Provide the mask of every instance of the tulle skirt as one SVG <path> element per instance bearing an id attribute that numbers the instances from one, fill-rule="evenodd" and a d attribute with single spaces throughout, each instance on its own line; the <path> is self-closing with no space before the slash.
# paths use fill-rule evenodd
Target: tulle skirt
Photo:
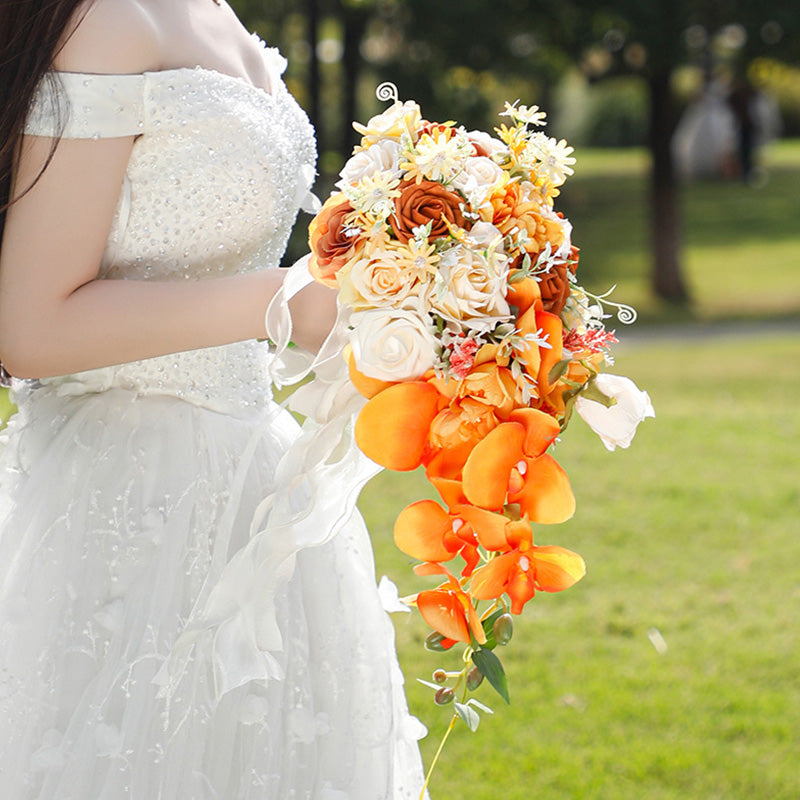
<path id="1" fill-rule="evenodd" d="M 6 433 L 0 480 L 0 794 L 11 800 L 211 800 L 394 800 L 419 797 L 422 779 L 417 740 L 425 730 L 407 711 L 394 650 L 393 628 L 379 600 L 369 539 L 359 515 L 344 502 L 353 492 L 351 475 L 329 470 L 317 495 L 282 460 L 300 434 L 293 418 L 271 402 L 230 415 L 171 396 L 110 386 L 74 395 L 45 386 L 29 392 Z M 314 534 L 303 546 L 283 546 L 293 536 L 291 516 L 276 506 L 287 501 L 305 507 L 304 522 Z M 332 517 L 338 519 L 335 536 L 324 532 Z"/>

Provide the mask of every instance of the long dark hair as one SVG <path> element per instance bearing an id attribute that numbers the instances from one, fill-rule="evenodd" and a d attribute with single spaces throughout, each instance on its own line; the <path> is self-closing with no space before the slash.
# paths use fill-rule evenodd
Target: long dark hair
<path id="1" fill-rule="evenodd" d="M 84 0 L 3 0 L 0 4 L 0 245 L 2 240 L 7 208 L 32 187 L 21 187 L 14 198 L 10 196 L 14 158 L 36 89 L 52 66 L 57 54 L 79 22 L 75 17 L 77 7 L 86 2 L 85 14 L 89 4 Z M 54 141 L 43 172 L 55 152 L 58 140 Z M 5 377 L 0 363 L 0 382 Z"/>

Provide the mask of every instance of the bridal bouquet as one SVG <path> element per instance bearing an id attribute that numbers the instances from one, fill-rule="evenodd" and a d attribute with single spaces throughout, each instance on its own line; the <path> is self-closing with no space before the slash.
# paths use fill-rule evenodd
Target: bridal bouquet
<path id="1" fill-rule="evenodd" d="M 402 551 L 419 560 L 417 575 L 438 577 L 440 584 L 410 599 L 432 630 L 427 646 L 442 651 L 461 641 L 467 648 L 461 673 L 435 672 L 432 686 L 437 704 L 455 703 L 455 715 L 474 730 L 487 707 L 468 695 L 484 678 L 508 701 L 507 681 L 495 648 L 511 639 L 512 619 L 538 591 L 556 592 L 570 587 L 586 573 L 582 557 L 560 546 L 534 544 L 534 525 L 553 525 L 571 518 L 576 504 L 566 473 L 548 451 L 576 411 L 599 433 L 608 448 L 627 447 L 640 420 L 654 414 L 647 395 L 627 379 L 599 372 L 612 362 L 608 350 L 618 339 L 605 326 L 607 305 L 616 307 L 621 322 L 633 321 L 636 312 L 583 289 L 577 279 L 578 257 L 569 221 L 553 207 L 560 187 L 573 170 L 572 148 L 540 131 L 545 115 L 536 107 L 507 103 L 495 135 L 424 119 L 416 102 L 398 102 L 395 87 L 385 83 L 378 96 L 395 102 L 365 125 L 353 124 L 363 139 L 342 170 L 337 187 L 309 226 L 313 278 L 336 289 L 346 315 L 349 344 L 344 349 L 353 385 L 368 399 L 355 422 L 356 442 L 366 455 L 388 469 L 406 471 L 422 466 L 443 501 L 420 500 L 404 508 L 395 523 L 395 540 Z"/>

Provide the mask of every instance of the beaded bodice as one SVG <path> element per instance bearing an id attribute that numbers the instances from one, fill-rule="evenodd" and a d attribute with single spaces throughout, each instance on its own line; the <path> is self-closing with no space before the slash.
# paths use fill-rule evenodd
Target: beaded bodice
<path id="1" fill-rule="evenodd" d="M 99 138 L 136 135 L 98 277 L 105 279 L 178 280 L 232 274 L 278 266 L 296 215 L 313 181 L 316 152 L 312 129 L 307 118 L 279 78 L 286 63 L 275 49 L 262 51 L 271 77 L 269 92 L 239 78 L 199 67 L 128 75 L 50 74 L 42 84 L 25 127 L 28 134 L 51 135 L 60 130 L 62 138 Z M 253 342 L 155 359 L 43 381 L 69 394 L 121 386 L 144 392 L 165 391 L 213 407 L 256 403 L 265 392 L 262 348 Z"/>

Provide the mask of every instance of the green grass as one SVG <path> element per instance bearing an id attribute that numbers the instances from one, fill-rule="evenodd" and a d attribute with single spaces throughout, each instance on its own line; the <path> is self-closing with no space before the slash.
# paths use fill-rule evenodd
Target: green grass
<path id="1" fill-rule="evenodd" d="M 775 143 L 763 157 L 767 181 L 757 189 L 735 181 L 697 182 L 684 186 L 683 230 L 685 246 L 685 273 L 693 301 L 689 315 L 702 319 L 800 313 L 800 223 L 800 141 Z M 571 177 L 557 202 L 574 224 L 574 242 L 581 247 L 581 276 L 588 289 L 602 291 L 616 283 L 618 299 L 634 304 L 646 320 L 667 321 L 675 317 L 675 309 L 658 302 L 650 293 L 649 218 L 647 204 L 647 158 L 638 150 L 579 150 L 576 176 Z"/>
<path id="2" fill-rule="evenodd" d="M 535 797 L 562 800 L 796 800 L 800 795 L 800 774 L 797 769 L 800 723 L 797 622 L 800 609 L 800 486 L 797 480 L 797 443 L 800 439 L 800 341 L 781 336 L 750 341 L 650 345 L 622 352 L 615 371 L 632 376 L 651 393 L 658 417 L 644 422 L 630 450 L 608 453 L 580 419 L 575 420 L 555 453 L 569 474 L 579 504 L 570 523 L 537 529 L 539 543 L 556 543 L 582 553 L 589 569 L 584 580 L 563 594 L 536 596 L 517 625 L 513 642 L 502 654 L 509 676 L 513 704 L 509 707 L 483 686 L 478 696 L 497 710 L 474 735 L 458 726 L 432 784 L 434 799 L 523 800 Z M 431 583 L 415 577 L 391 541 L 391 522 L 403 505 L 427 491 L 421 476 L 382 474 L 367 488 L 361 503 L 375 542 L 379 573 L 387 572 L 407 594 Z M 421 649 L 424 624 L 417 618 L 398 621 L 398 640 L 412 708 L 432 729 L 422 748 L 429 762 L 450 712 L 432 705 L 429 690 L 413 682 L 449 660 Z M 647 636 L 656 627 L 669 646 L 660 656 Z"/>

